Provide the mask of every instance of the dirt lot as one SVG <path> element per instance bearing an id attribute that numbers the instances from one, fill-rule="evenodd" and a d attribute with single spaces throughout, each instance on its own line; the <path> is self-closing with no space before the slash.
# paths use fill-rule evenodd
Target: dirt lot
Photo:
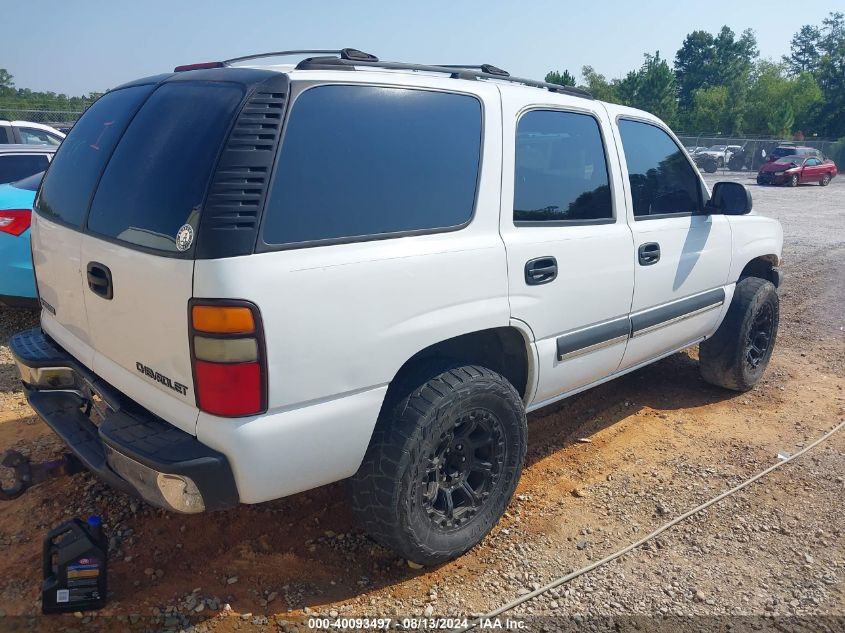
<path id="1" fill-rule="evenodd" d="M 40 541 L 49 528 L 70 517 L 101 513 L 112 540 L 111 601 L 103 612 L 35 620 L 11 617 L 0 618 L 0 628 L 25 630 L 31 626 L 80 628 L 98 623 L 115 630 L 129 626 L 180 627 L 190 618 L 199 630 L 278 630 L 310 616 L 453 616 L 484 612 L 631 543 L 675 516 L 773 464 L 779 451 L 795 452 L 845 419 L 845 177 L 824 188 L 812 185 L 791 189 L 758 187 L 746 175 L 729 175 L 750 185 L 758 212 L 781 219 L 786 237 L 781 323 L 777 347 L 762 385 L 741 396 L 706 385 L 699 377 L 695 348 L 529 416 L 529 462 L 507 516 L 478 547 L 460 559 L 435 569 L 415 569 L 373 543 L 358 530 L 346 506 L 344 484 L 336 484 L 273 503 L 203 516 L 170 515 L 108 490 L 88 474 L 46 484 L 0 509 L 0 615 L 21 616 L 39 614 Z M 844 620 L 823 620 L 822 616 L 845 616 L 845 431 L 756 484 L 673 529 L 641 549 L 517 609 L 531 631 L 579 625 L 582 629 L 618 627 L 714 630 L 725 615 L 736 630 L 772 625 L 781 630 L 842 630 Z M 34 418 L 20 390 L 7 348 L 0 345 L 0 448 L 15 448 L 39 459 L 58 454 L 62 448 L 44 424 Z M 35 314 L 1 312 L 0 343 L 5 344 L 10 333 L 36 322 Z"/>

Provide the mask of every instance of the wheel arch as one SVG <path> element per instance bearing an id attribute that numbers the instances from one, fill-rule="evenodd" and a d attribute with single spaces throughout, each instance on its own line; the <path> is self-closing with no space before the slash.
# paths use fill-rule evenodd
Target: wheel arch
<path id="1" fill-rule="evenodd" d="M 528 329 L 517 322 L 508 326 L 490 328 L 466 333 L 440 341 L 418 351 L 404 362 L 390 381 L 384 407 L 400 398 L 407 389 L 432 376 L 422 377 L 427 368 L 437 367 L 446 362 L 457 362 L 469 365 L 480 365 L 500 374 L 512 384 L 524 402 L 532 395 L 536 378 L 536 360 L 531 341 L 533 337 Z"/>
<path id="2" fill-rule="evenodd" d="M 774 254 L 767 254 L 755 257 L 746 263 L 739 275 L 737 281 L 750 277 L 760 278 L 772 282 L 777 288 L 781 283 L 781 275 L 777 267 L 781 258 Z"/>

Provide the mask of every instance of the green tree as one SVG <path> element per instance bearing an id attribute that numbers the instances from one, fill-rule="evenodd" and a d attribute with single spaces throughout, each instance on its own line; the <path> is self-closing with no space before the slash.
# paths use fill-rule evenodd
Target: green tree
<path id="1" fill-rule="evenodd" d="M 681 110 L 690 110 L 693 105 L 693 93 L 697 90 L 713 86 L 715 53 L 713 36 L 708 32 L 701 30 L 696 30 L 686 36 L 681 47 L 677 52 L 674 63 L 679 103 Z"/>
<path id="2" fill-rule="evenodd" d="M 811 25 L 804 25 L 793 37 L 791 41 L 791 53 L 787 56 L 783 56 L 783 60 L 791 73 L 797 75 L 803 72 L 813 73 L 817 71 L 820 57 L 819 44 L 821 37 L 820 29 Z"/>
<path id="3" fill-rule="evenodd" d="M 582 67 L 581 74 L 584 79 L 584 83 L 581 87 L 589 91 L 596 99 L 607 102 L 614 103 L 619 103 L 614 86 L 607 80 L 605 76 L 596 72 L 592 66 L 587 65 Z"/>
<path id="4" fill-rule="evenodd" d="M 724 85 L 696 90 L 693 94 L 693 106 L 688 115 L 688 122 L 694 131 L 704 133 L 727 132 L 724 127 L 726 107 L 728 99 L 728 90 Z"/>
<path id="5" fill-rule="evenodd" d="M 545 82 L 556 84 L 563 86 L 570 86 L 574 87 L 576 84 L 575 78 L 568 70 L 564 70 L 562 74 L 557 71 L 551 71 L 545 75 Z"/>
<path id="6" fill-rule="evenodd" d="M 747 132 L 757 134 L 770 134 L 789 138 L 796 129 L 811 133 L 816 131 L 813 113 L 822 98 L 822 93 L 814 77 L 808 71 L 790 77 L 787 73 L 788 64 L 779 64 L 768 61 L 762 61 L 757 64 L 753 73 L 747 95 L 747 105 L 745 121 Z"/>
<path id="7" fill-rule="evenodd" d="M 828 55 L 834 55 L 843 39 L 845 39 L 845 15 L 840 12 L 831 12 L 828 17 L 822 20 L 821 36 L 819 40 L 818 46 L 822 53 Z"/>
<path id="8" fill-rule="evenodd" d="M 633 107 L 637 107 L 637 97 L 639 89 L 641 76 L 639 72 L 633 70 L 628 72 L 626 76 L 620 80 L 613 80 L 611 84 L 618 103 Z"/>
<path id="9" fill-rule="evenodd" d="M 646 53 L 644 62 L 642 66 L 632 79 L 631 84 L 633 91 L 633 97 L 630 101 L 630 105 L 651 112 L 671 125 L 675 123 L 677 112 L 677 105 L 674 73 L 666 61 L 660 57 L 659 50 L 653 55 Z M 623 83 L 628 80 L 627 76 Z"/>

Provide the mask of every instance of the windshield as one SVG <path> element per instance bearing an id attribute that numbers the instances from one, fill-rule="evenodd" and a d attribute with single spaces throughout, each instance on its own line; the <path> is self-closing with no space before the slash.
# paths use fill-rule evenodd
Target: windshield
<path id="1" fill-rule="evenodd" d="M 802 159 L 797 156 L 787 156 L 780 158 L 775 162 L 778 164 L 787 164 L 796 163 L 796 164 L 800 163 Z"/>
<path id="2" fill-rule="evenodd" d="M 14 187 L 20 189 L 32 191 L 36 191 L 42 179 L 45 172 L 42 171 L 25 178 L 9 184 Z"/>
<path id="3" fill-rule="evenodd" d="M 709 148 L 710 151 L 717 151 L 721 152 L 725 151 L 727 147 L 724 145 L 714 145 Z"/>

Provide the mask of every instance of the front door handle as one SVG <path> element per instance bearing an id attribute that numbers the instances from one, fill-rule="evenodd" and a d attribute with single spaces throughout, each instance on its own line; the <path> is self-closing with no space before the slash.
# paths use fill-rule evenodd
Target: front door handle
<path id="1" fill-rule="evenodd" d="M 99 296 L 110 301 L 113 297 L 113 288 L 111 270 L 106 266 L 97 262 L 89 262 L 87 266 L 86 273 L 88 285 L 90 290 Z"/>
<path id="2" fill-rule="evenodd" d="M 530 260 L 525 265 L 525 280 L 527 285 L 538 285 L 548 283 L 554 280 L 557 276 L 557 263 L 555 258 L 551 256 L 545 256 Z"/>
<path id="3" fill-rule="evenodd" d="M 645 266 L 653 265 L 659 261 L 660 257 L 660 247 L 658 243 L 650 242 L 641 245 L 638 250 L 638 254 L 639 264 Z"/>

